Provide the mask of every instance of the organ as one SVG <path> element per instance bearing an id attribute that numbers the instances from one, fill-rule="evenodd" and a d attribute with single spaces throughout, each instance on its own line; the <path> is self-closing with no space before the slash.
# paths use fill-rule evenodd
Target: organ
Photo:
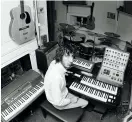
<path id="1" fill-rule="evenodd" d="M 92 77 L 92 75 L 90 76 L 84 74 L 86 73 L 80 73 L 83 71 L 90 72 L 91 74 L 94 66 L 94 63 L 92 62 L 83 60 L 79 58 L 75 58 L 73 62 L 73 65 L 81 71 L 79 74 L 73 72 L 74 76 L 78 77 L 78 79 L 76 79 L 70 84 L 69 89 L 72 91 L 85 96 L 90 99 L 94 99 L 95 100 L 112 106 L 116 106 L 119 102 L 120 97 L 121 93 L 121 88 L 123 84 L 124 77 L 124 73 L 126 68 L 129 57 L 129 53 L 124 52 L 119 50 L 108 47 L 106 47 L 102 64 L 96 77 Z M 118 78 L 115 78 L 116 77 Z"/>
<path id="2" fill-rule="evenodd" d="M 73 61 L 73 66 L 80 69 L 81 70 L 88 72 L 91 72 L 94 66 L 94 63 L 90 61 L 84 60 L 86 59 L 79 58 L 75 58 Z"/>

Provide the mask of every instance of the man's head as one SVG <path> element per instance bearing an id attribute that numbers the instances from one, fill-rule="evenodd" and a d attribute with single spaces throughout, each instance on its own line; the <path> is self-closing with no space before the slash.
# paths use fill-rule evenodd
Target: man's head
<path id="1" fill-rule="evenodd" d="M 66 69 L 70 67 L 73 61 L 74 51 L 73 47 L 70 45 L 66 45 L 68 46 L 60 46 L 56 51 L 56 55 L 55 59 L 57 63 L 59 62 L 63 63 L 62 64 Z"/>

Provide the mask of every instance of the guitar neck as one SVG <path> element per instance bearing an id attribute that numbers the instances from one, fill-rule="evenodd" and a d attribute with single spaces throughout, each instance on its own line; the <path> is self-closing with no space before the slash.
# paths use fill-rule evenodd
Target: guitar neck
<path id="1" fill-rule="evenodd" d="M 21 12 L 22 13 L 24 13 L 24 1 L 22 0 L 20 0 Z"/>
<path id="2" fill-rule="evenodd" d="M 91 14 L 90 19 L 92 19 L 93 15 L 94 3 L 93 1 L 91 8 Z"/>

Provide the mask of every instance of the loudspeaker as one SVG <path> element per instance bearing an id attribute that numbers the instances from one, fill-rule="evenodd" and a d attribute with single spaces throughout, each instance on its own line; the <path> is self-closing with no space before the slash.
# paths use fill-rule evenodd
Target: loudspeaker
<path id="1" fill-rule="evenodd" d="M 39 70 L 45 75 L 46 72 L 48 68 L 47 60 L 44 50 L 40 49 L 37 49 L 36 52 L 37 65 Z"/>
<path id="2" fill-rule="evenodd" d="M 39 70 L 45 75 L 45 74 L 47 70 L 49 65 L 50 65 L 51 61 L 53 61 L 56 54 L 56 51 L 58 48 L 59 47 L 57 42 L 54 41 L 52 42 L 45 43 L 45 47 L 42 49 L 37 49 L 36 52 L 37 65 Z"/>

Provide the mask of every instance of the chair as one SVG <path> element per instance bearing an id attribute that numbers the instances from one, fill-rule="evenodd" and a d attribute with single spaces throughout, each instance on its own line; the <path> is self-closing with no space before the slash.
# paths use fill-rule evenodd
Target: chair
<path id="1" fill-rule="evenodd" d="M 78 107 L 78 108 L 69 109 L 61 110 L 56 109 L 55 107 L 46 100 L 40 105 L 40 106 L 44 116 L 46 118 L 47 113 L 48 113 L 52 115 L 56 118 L 57 118 L 62 121 L 65 122 L 79 122 L 79 120 L 80 120 L 82 116 L 84 111 L 83 110 L 83 109 Z"/>

